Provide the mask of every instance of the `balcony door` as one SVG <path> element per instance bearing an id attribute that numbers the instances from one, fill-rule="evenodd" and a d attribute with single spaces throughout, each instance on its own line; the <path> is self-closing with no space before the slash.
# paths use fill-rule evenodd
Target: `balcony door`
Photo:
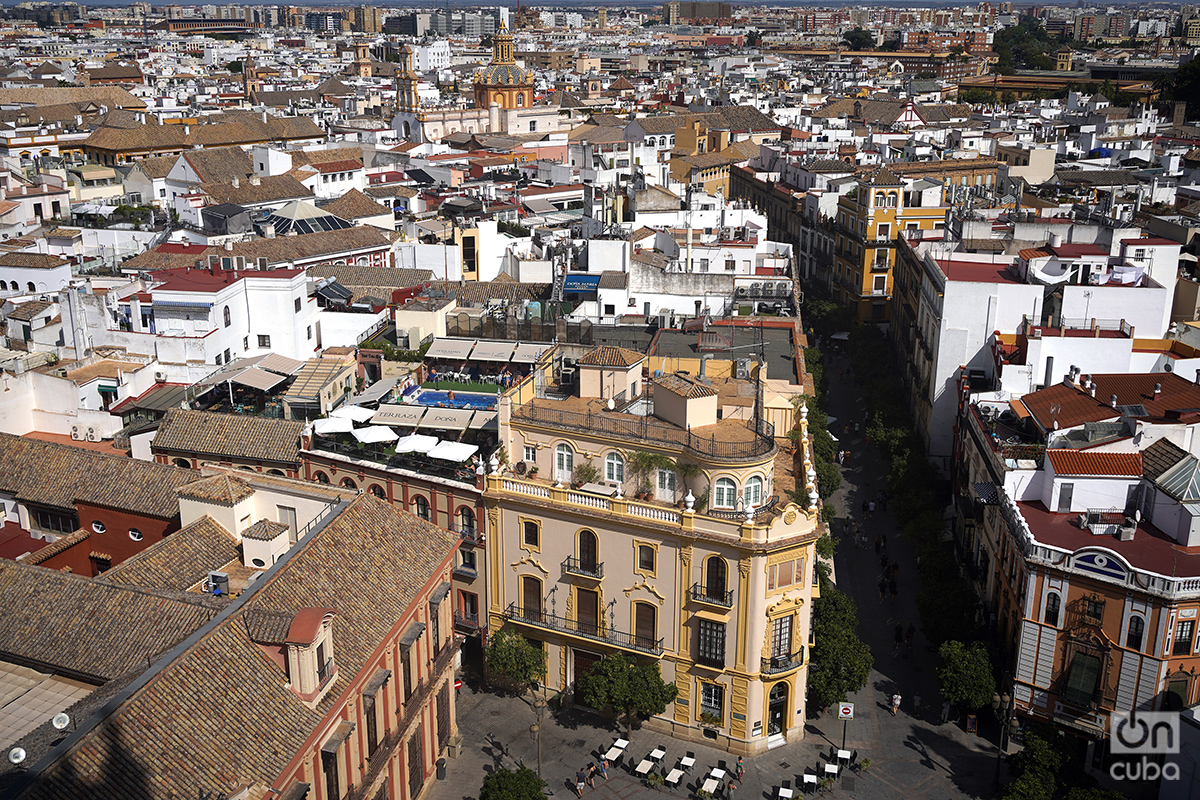
<path id="1" fill-rule="evenodd" d="M 771 654 L 773 663 L 780 666 L 788 663 L 791 652 L 792 630 L 792 616 L 785 616 L 774 620 L 772 624 L 772 639 Z"/>
<path id="2" fill-rule="evenodd" d="M 585 589 L 576 589 L 577 609 L 577 620 L 578 628 L 581 632 L 592 635 L 597 635 L 600 627 L 599 601 L 597 592 Z"/>
<path id="3" fill-rule="evenodd" d="M 542 611 L 542 599 L 541 584 L 537 579 L 527 576 L 522 578 L 522 608 L 523 616 L 528 619 L 540 619 Z"/>
<path id="4" fill-rule="evenodd" d="M 726 592 L 726 565 L 723 559 L 719 557 L 710 557 L 706 563 L 705 587 L 706 597 L 724 602 Z"/>
<path id="5" fill-rule="evenodd" d="M 598 557 L 598 547 L 596 534 L 589 530 L 582 530 L 579 535 L 579 564 L 581 570 L 593 575 L 597 573 Z"/>

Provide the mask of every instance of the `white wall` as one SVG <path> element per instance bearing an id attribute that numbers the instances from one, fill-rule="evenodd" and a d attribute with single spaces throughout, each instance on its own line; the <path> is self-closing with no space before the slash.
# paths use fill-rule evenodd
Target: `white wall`
<path id="1" fill-rule="evenodd" d="M 358 337 L 382 319 L 386 319 L 388 313 L 385 309 L 376 314 L 341 312 L 321 310 L 317 316 L 317 323 L 320 333 L 319 341 L 322 347 L 353 347 L 358 345 L 359 341 Z"/>

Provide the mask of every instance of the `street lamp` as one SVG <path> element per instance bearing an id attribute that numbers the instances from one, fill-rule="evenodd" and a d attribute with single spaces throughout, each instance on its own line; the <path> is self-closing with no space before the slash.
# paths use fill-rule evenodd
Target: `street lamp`
<path id="1" fill-rule="evenodd" d="M 1000 783 L 1000 768 L 1003 756 L 1007 751 L 1009 740 L 1016 732 L 1018 728 L 1018 722 L 1015 717 L 1013 699 L 1007 692 L 1003 694 L 992 694 L 991 707 L 995 716 L 1001 727 L 999 748 L 997 752 L 997 758 L 995 778 L 995 783 L 998 787 Z"/>
<path id="2" fill-rule="evenodd" d="M 539 778 L 541 777 L 542 761 L 540 737 L 542 717 L 546 706 L 546 701 L 540 697 L 534 697 L 533 706 L 538 720 L 534 724 L 530 726 L 530 734 L 537 744 L 537 774 Z"/>

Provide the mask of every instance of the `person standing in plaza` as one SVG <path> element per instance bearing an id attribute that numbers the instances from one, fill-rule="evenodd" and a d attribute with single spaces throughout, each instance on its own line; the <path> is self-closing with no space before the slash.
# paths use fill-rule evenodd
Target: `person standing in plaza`
<path id="1" fill-rule="evenodd" d="M 896 716 L 902 700 L 901 695 L 897 692 L 892 695 L 891 702 L 891 712 L 892 716 Z"/>
<path id="2" fill-rule="evenodd" d="M 735 800 L 735 790 L 737 789 L 738 785 L 735 781 L 730 781 L 726 789 L 726 800 Z"/>
<path id="3" fill-rule="evenodd" d="M 743 780 L 744 770 L 743 758 L 739 755 L 737 759 L 735 770 L 736 772 L 737 780 Z"/>
<path id="4" fill-rule="evenodd" d="M 595 788 L 594 780 L 595 778 L 596 769 L 595 764 L 589 763 L 586 769 L 586 782 L 589 788 Z"/>
<path id="5" fill-rule="evenodd" d="M 601 775 L 606 782 L 608 778 L 607 770 L 608 766 L 608 761 L 606 757 L 602 757 L 600 762 L 599 769 Z"/>
<path id="6" fill-rule="evenodd" d="M 576 782 L 575 786 L 577 795 L 581 798 L 586 784 L 586 772 L 581 768 L 576 775 Z"/>
<path id="7" fill-rule="evenodd" d="M 894 631 L 894 643 L 893 656 L 898 652 L 903 641 L 904 635 L 903 627 L 899 624 L 896 624 Z"/>
<path id="8" fill-rule="evenodd" d="M 948 700 L 943 702 L 941 710 L 941 715 L 940 719 L 942 724 L 948 723 L 951 709 L 951 703 Z"/>

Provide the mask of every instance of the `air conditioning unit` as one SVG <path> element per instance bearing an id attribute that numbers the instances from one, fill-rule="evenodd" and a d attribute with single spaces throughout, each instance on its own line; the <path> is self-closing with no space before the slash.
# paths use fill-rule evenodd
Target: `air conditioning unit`
<path id="1" fill-rule="evenodd" d="M 157 383 L 165 383 L 167 380 L 167 374 L 161 371 L 157 371 L 154 376 Z"/>
<path id="2" fill-rule="evenodd" d="M 762 284 L 757 282 L 751 284 L 750 291 L 755 296 L 762 296 Z"/>
<path id="3" fill-rule="evenodd" d="M 84 434 L 79 426 L 72 426 L 71 431 L 71 439 L 77 441 L 81 441 L 85 439 L 85 435 Z"/>
<path id="4" fill-rule="evenodd" d="M 86 433 L 86 440 L 89 442 L 98 442 L 101 440 L 98 431 L 93 427 L 88 427 Z"/>
<path id="5" fill-rule="evenodd" d="M 208 572 L 208 577 L 204 583 L 204 591 L 212 594 L 216 596 L 229 596 L 229 577 L 227 573 L 216 571 Z"/>
<path id="6" fill-rule="evenodd" d="M 790 294 L 791 288 L 789 283 L 785 282 L 776 283 L 776 294 L 780 297 L 786 297 Z"/>
<path id="7" fill-rule="evenodd" d="M 740 358 L 735 361 L 736 378 L 740 380 L 749 380 L 751 377 L 751 360 L 748 358 Z"/>
<path id="8" fill-rule="evenodd" d="M 747 287 L 742 286 L 738 286 L 735 291 L 735 296 L 740 297 L 746 297 L 748 293 Z"/>

